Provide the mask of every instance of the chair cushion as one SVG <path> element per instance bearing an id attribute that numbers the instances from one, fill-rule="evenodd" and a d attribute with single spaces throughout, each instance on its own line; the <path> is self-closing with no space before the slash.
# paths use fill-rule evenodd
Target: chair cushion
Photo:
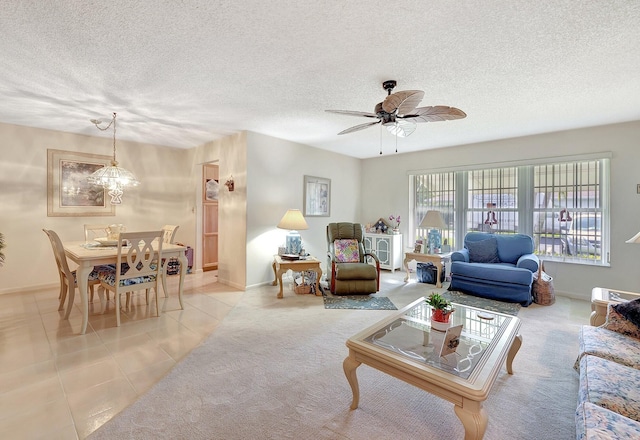
<path id="1" fill-rule="evenodd" d="M 354 239 L 340 239 L 334 241 L 334 254 L 337 262 L 344 263 L 360 263 L 360 258 L 358 241 Z"/>
<path id="2" fill-rule="evenodd" d="M 576 412 L 576 438 L 580 440 L 613 439 L 627 439 L 640 438 L 640 423 L 609 410 L 589 402 L 583 402 L 578 405 Z"/>
<path id="3" fill-rule="evenodd" d="M 493 236 L 484 240 L 478 241 L 468 241 L 464 243 L 469 252 L 469 261 L 472 263 L 499 263 L 500 261 L 498 256 L 497 241 Z"/>
<path id="4" fill-rule="evenodd" d="M 509 264 L 502 264 L 468 263 L 456 261 L 451 264 L 451 272 L 452 276 L 461 276 L 478 283 L 507 284 L 517 284 L 527 286 L 531 286 L 533 279 L 533 273 L 526 269 L 521 269 Z"/>
<path id="5" fill-rule="evenodd" d="M 499 258 L 501 262 L 516 264 L 522 255 L 534 253 L 534 246 L 532 237 L 525 234 L 496 234 L 495 237 L 497 241 L 498 251 Z"/>
<path id="6" fill-rule="evenodd" d="M 587 355 L 580 360 L 580 385 L 578 402 L 590 402 L 637 421 L 640 421 L 640 391 L 637 385 L 640 381 L 640 371 L 596 356 Z"/>
<path id="7" fill-rule="evenodd" d="M 622 314 L 617 306 L 623 305 L 621 304 L 610 304 L 608 307 L 606 322 L 601 327 L 612 331 L 640 339 L 640 329 L 637 325 Z"/>
<path id="8" fill-rule="evenodd" d="M 624 302 L 612 305 L 611 308 L 615 309 L 618 313 L 632 323 L 637 327 L 640 327 L 640 299 Z"/>
<path id="9" fill-rule="evenodd" d="M 580 327 L 579 336 L 579 355 L 573 367 L 579 371 L 580 363 L 581 358 L 588 354 L 611 360 L 620 364 L 635 368 L 640 370 L 640 353 L 638 349 L 639 340 L 601 327 L 595 327 L 588 325 L 584 325 Z"/>
<path id="10" fill-rule="evenodd" d="M 88 276 L 88 281 L 95 281 L 99 279 L 99 274 L 101 270 L 105 270 L 105 268 L 108 268 L 113 266 L 106 265 L 104 266 L 95 266 Z M 72 274 L 77 284 L 77 270 L 72 270 Z"/>
<path id="11" fill-rule="evenodd" d="M 115 286 L 116 273 L 114 266 L 102 266 L 102 268 L 98 273 L 98 278 L 105 283 L 111 286 Z M 156 275 L 147 275 L 149 276 L 144 276 L 120 280 L 120 287 L 150 282 L 154 282 L 156 279 Z M 128 269 L 128 265 L 126 263 L 122 265 L 121 274 Z"/>
<path id="12" fill-rule="evenodd" d="M 336 272 L 335 276 L 337 280 L 377 280 L 377 271 L 374 266 L 366 263 L 336 263 Z"/>

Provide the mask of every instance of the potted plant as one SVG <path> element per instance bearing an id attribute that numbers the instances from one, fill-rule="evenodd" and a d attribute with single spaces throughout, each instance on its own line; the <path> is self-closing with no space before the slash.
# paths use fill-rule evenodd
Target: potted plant
<path id="1" fill-rule="evenodd" d="M 390 217 L 389 215 L 389 220 L 394 223 L 392 223 L 392 228 L 393 234 L 399 234 L 399 227 L 401 220 L 400 214 L 396 216 L 392 215 Z"/>
<path id="2" fill-rule="evenodd" d="M 449 319 L 451 315 L 455 310 L 450 301 L 438 293 L 433 293 L 424 301 L 432 307 L 432 314 L 431 318 L 432 328 L 439 330 L 446 330 L 449 326 Z"/>

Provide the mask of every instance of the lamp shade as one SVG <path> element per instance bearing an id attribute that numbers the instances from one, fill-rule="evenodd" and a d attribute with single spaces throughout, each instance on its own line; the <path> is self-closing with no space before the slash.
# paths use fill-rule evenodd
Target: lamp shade
<path id="1" fill-rule="evenodd" d="M 639 232 L 631 238 L 625 241 L 627 242 L 624 243 L 636 244 L 640 244 L 640 232 Z"/>
<path id="2" fill-rule="evenodd" d="M 424 217 L 419 226 L 421 228 L 430 228 L 443 229 L 447 227 L 440 212 L 435 210 L 429 210 Z"/>
<path id="3" fill-rule="evenodd" d="M 278 224 L 277 228 L 289 230 L 305 230 L 309 228 L 302 214 L 299 209 L 289 209 L 284 215 Z"/>

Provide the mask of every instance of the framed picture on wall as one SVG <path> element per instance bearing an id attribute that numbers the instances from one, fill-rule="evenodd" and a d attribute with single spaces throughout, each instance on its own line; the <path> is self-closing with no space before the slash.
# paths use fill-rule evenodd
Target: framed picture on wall
<path id="1" fill-rule="evenodd" d="M 304 175 L 304 186 L 303 190 L 304 196 L 304 216 L 326 216 L 326 217 L 330 216 L 331 179 Z"/>
<path id="2" fill-rule="evenodd" d="M 47 216 L 53 217 L 60 216 L 115 216 L 115 206 L 109 203 L 105 195 L 106 191 L 102 186 L 90 184 L 86 178 L 98 169 L 109 165 L 112 158 L 108 156 L 52 149 L 47 149 Z"/>

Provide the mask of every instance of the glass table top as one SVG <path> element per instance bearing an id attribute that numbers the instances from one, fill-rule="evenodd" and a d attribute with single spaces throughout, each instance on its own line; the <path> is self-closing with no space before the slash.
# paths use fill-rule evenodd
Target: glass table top
<path id="1" fill-rule="evenodd" d="M 445 332 L 431 328 L 431 307 L 421 299 L 399 314 L 396 319 L 370 331 L 366 332 L 361 341 L 383 349 L 407 359 L 447 372 L 463 379 L 468 379 L 484 357 L 489 355 L 515 317 L 459 304 L 454 304 L 455 311 L 450 318 L 451 327 L 462 325 L 461 335 L 452 345 L 456 352 L 441 356 L 441 350 L 445 341 Z"/>

